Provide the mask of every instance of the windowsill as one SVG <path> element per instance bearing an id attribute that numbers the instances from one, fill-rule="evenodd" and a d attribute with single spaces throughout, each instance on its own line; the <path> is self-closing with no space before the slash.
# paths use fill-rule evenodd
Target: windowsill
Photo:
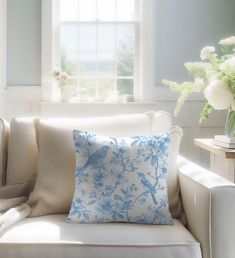
<path id="1" fill-rule="evenodd" d="M 83 106 L 88 105 L 141 105 L 153 105 L 157 104 L 153 101 L 139 102 L 72 102 L 54 101 L 42 101 L 41 100 L 40 105 L 85 105 Z"/>
<path id="2" fill-rule="evenodd" d="M 102 116 L 106 116 L 120 114 L 142 113 L 147 111 L 156 109 L 156 102 L 138 102 L 118 103 L 96 102 L 87 102 L 81 103 L 75 102 L 77 103 L 71 102 L 52 102 L 46 101 L 44 102 L 40 102 L 40 115 L 48 117 L 59 117 L 63 116 L 70 117 L 87 117 Z"/>

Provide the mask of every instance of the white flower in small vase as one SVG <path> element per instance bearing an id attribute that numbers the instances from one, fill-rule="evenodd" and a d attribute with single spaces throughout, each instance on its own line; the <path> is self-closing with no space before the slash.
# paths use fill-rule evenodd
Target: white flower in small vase
<path id="1" fill-rule="evenodd" d="M 60 67 L 55 68 L 52 72 L 52 75 L 57 82 L 58 82 L 59 86 L 59 87 L 63 87 L 64 85 L 68 84 L 69 80 L 70 80 L 70 76 L 65 72 L 62 71 Z"/>
<path id="2" fill-rule="evenodd" d="M 210 82 L 210 84 L 205 88 L 204 93 L 204 95 L 210 105 L 216 110 L 224 110 L 228 109 L 233 100 L 233 96 L 229 90 L 228 90 L 227 86 L 224 81 L 220 80 L 214 80 Z"/>
<path id="3" fill-rule="evenodd" d="M 61 68 L 59 67 L 58 67 L 54 69 L 52 75 L 53 73 L 53 77 L 57 80 L 59 80 L 60 76 L 62 72 Z"/>
<path id="4" fill-rule="evenodd" d="M 59 67 L 58 67 L 53 70 L 52 74 L 54 78 L 57 82 L 57 89 L 60 88 L 61 97 L 62 101 L 70 101 L 70 100 L 73 96 L 74 91 L 74 87 L 70 84 L 70 76 Z"/>
<path id="5" fill-rule="evenodd" d="M 69 80 L 70 80 L 70 79 L 69 75 L 65 72 L 62 72 L 60 75 L 60 80 L 65 82 Z"/>

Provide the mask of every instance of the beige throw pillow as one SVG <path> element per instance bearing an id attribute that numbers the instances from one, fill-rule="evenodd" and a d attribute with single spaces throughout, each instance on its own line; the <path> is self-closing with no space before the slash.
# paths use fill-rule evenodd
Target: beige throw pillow
<path id="1" fill-rule="evenodd" d="M 75 149 L 73 141 L 72 130 L 75 129 L 97 133 L 108 136 L 125 137 L 139 135 L 150 135 L 152 130 L 152 121 L 154 117 L 154 112 L 150 112 L 145 114 L 124 115 L 120 115 L 109 117 L 68 119 L 64 118 L 50 119 L 41 119 L 38 123 L 37 130 L 37 134 L 39 146 L 38 167 L 38 172 L 36 184 L 33 192 L 32 192 L 28 201 L 32 208 L 31 216 L 37 216 L 56 213 L 68 213 L 70 208 L 74 190 L 74 183 L 76 163 L 75 153 Z"/>

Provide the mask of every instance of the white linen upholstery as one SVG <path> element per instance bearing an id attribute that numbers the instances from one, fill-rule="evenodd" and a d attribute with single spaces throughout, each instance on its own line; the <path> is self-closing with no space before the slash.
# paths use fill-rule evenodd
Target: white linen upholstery
<path id="1" fill-rule="evenodd" d="M 167 131 L 172 125 L 172 121 L 171 117 L 169 113 L 164 111 L 157 111 L 154 113 L 154 117 L 152 125 L 152 133 L 155 134 L 161 133 Z"/>
<path id="2" fill-rule="evenodd" d="M 178 167 L 183 206 L 187 217 L 188 227 L 190 231 L 198 239 L 202 246 L 203 258 L 235 258 L 235 185 L 226 179 L 208 171 L 193 163 L 188 161 L 181 157 L 178 158 Z"/>
<path id="3" fill-rule="evenodd" d="M 118 223 L 96 224 L 70 224 L 65 222 L 67 214 L 63 215 L 51 215 L 35 218 L 29 218 L 25 219 L 8 230 L 0 240 L 0 257 L 37 258 L 42 257 L 71 258 L 75 257 L 80 258 L 123 258 L 121 257 L 130 258 L 165 258 L 201 258 L 200 245 L 191 234 L 179 221 L 175 220 L 175 224 L 171 226 Z"/>

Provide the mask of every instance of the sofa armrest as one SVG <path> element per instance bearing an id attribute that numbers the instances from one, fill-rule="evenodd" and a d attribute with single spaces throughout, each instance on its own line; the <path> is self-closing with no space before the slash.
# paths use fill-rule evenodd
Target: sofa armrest
<path id="1" fill-rule="evenodd" d="M 234 258 L 235 250 L 235 184 L 185 159 L 179 156 L 177 165 L 178 169 L 180 185 L 183 207 L 187 217 L 188 228 L 201 244 L 203 254 L 203 258 Z"/>

